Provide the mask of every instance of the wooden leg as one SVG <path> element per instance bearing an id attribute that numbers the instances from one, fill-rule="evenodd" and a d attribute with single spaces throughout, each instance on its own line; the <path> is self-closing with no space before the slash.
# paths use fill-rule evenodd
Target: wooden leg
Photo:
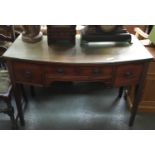
<path id="1" fill-rule="evenodd" d="M 121 86 L 119 89 L 118 99 L 119 98 L 121 98 L 123 93 L 124 87 Z"/>
<path id="2" fill-rule="evenodd" d="M 137 85 L 135 90 L 135 94 L 133 104 L 131 111 L 131 113 L 129 121 L 129 126 L 133 126 L 133 125 L 135 118 L 138 108 L 138 106 L 140 99 L 141 87 L 138 85 Z"/>
<path id="3" fill-rule="evenodd" d="M 22 105 L 21 101 L 22 103 L 20 89 L 19 90 L 19 85 L 18 84 L 14 84 L 13 86 L 13 90 L 15 98 L 17 109 L 20 120 L 20 123 L 23 127 L 25 124 L 24 116 L 23 113 Z"/>
<path id="4" fill-rule="evenodd" d="M 144 84 L 143 86 L 146 75 L 148 67 L 148 65 L 150 64 L 146 63 L 144 65 L 144 70 L 140 78 L 139 82 L 135 87 L 135 91 L 133 105 L 131 111 L 130 119 L 129 120 L 129 126 L 133 126 L 136 114 L 137 114 L 138 106 L 140 102 L 142 92 L 143 88 Z"/>
<path id="5" fill-rule="evenodd" d="M 32 98 L 33 97 L 35 97 L 35 93 L 34 86 L 30 86 L 30 90 Z"/>
<path id="6" fill-rule="evenodd" d="M 26 104 L 27 102 L 28 104 L 28 99 L 26 95 L 25 90 L 23 84 L 20 84 L 21 89 L 23 98 Z"/>

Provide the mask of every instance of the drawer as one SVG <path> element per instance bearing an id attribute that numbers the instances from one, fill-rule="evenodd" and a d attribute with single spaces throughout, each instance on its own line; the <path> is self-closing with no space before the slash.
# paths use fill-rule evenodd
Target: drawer
<path id="1" fill-rule="evenodd" d="M 104 79 L 112 77 L 112 67 L 108 66 L 81 66 L 83 67 L 78 67 L 74 69 L 77 71 L 78 75 L 83 76 L 87 76 L 93 78 L 98 78 L 100 77 Z"/>
<path id="2" fill-rule="evenodd" d="M 71 66 L 67 67 L 59 65 L 54 66 L 56 65 L 52 65 L 50 66 L 46 66 L 45 69 L 45 73 L 46 77 L 52 77 L 50 78 L 55 77 L 63 77 L 64 75 L 67 76 L 75 75 L 76 73 L 74 67 L 69 67 Z"/>
<path id="3" fill-rule="evenodd" d="M 35 64 L 27 62 L 14 62 L 13 64 L 13 68 L 15 76 L 15 80 L 18 82 L 28 83 L 32 84 L 30 83 L 37 84 L 42 84 L 42 74 L 40 65 Z"/>
<path id="4" fill-rule="evenodd" d="M 72 81 L 76 80 L 81 81 L 97 80 L 108 79 L 112 78 L 112 67 L 108 66 L 98 66 L 100 67 L 92 66 L 66 66 L 56 65 L 52 65 L 50 66 L 46 66 L 45 69 L 45 78 L 47 82 L 50 82 L 50 80 L 68 80 Z"/>
<path id="5" fill-rule="evenodd" d="M 136 84 L 139 80 L 141 76 L 141 74 L 143 70 L 143 65 L 141 64 L 132 64 L 128 65 L 128 64 L 126 65 L 121 65 L 116 67 L 116 71 L 115 80 L 115 86 L 123 86 L 132 85 Z"/>

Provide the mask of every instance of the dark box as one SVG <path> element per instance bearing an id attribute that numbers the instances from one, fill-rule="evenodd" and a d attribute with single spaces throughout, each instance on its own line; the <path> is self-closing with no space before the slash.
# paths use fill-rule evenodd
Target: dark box
<path id="1" fill-rule="evenodd" d="M 57 44 L 69 44 L 74 45 L 75 43 L 76 27 L 76 25 L 47 25 L 47 33 L 48 41 L 48 45 Z"/>

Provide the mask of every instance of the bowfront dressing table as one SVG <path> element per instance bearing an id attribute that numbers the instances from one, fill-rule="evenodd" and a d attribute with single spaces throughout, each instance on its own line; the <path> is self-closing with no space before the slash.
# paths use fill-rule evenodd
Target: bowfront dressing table
<path id="1" fill-rule="evenodd" d="M 24 125 L 24 118 L 23 111 L 21 103 L 21 99 L 20 90 L 19 84 L 24 84 L 38 86 L 50 86 L 51 83 L 55 81 L 101 81 L 115 87 L 134 86 L 136 87 L 135 96 L 129 122 L 130 127 L 133 125 L 142 91 L 143 83 L 149 62 L 154 58 L 152 56 L 134 36 L 132 36 L 132 44 L 124 43 L 110 44 L 112 43 L 90 43 L 89 45 L 81 46 L 80 43 L 80 35 L 76 35 L 76 42 L 75 46 L 70 47 L 68 46 L 58 46 L 54 45 L 48 46 L 47 41 L 47 36 L 43 36 L 43 38 L 40 42 L 32 44 L 23 42 L 21 36 L 19 36 L 9 49 L 3 55 L 7 62 L 11 79 L 13 84 L 15 99 L 17 103 L 17 108 L 21 124 Z"/>

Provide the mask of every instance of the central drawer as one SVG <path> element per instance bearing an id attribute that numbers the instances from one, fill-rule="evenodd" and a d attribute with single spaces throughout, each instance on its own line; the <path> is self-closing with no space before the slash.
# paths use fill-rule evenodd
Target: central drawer
<path id="1" fill-rule="evenodd" d="M 75 81 L 73 80 L 80 81 L 99 80 L 110 79 L 112 78 L 112 67 L 110 66 L 80 66 L 60 65 L 49 65 L 51 66 L 47 66 L 44 68 L 45 76 L 46 83 L 50 83 L 50 82 L 55 80 L 68 81 Z"/>

